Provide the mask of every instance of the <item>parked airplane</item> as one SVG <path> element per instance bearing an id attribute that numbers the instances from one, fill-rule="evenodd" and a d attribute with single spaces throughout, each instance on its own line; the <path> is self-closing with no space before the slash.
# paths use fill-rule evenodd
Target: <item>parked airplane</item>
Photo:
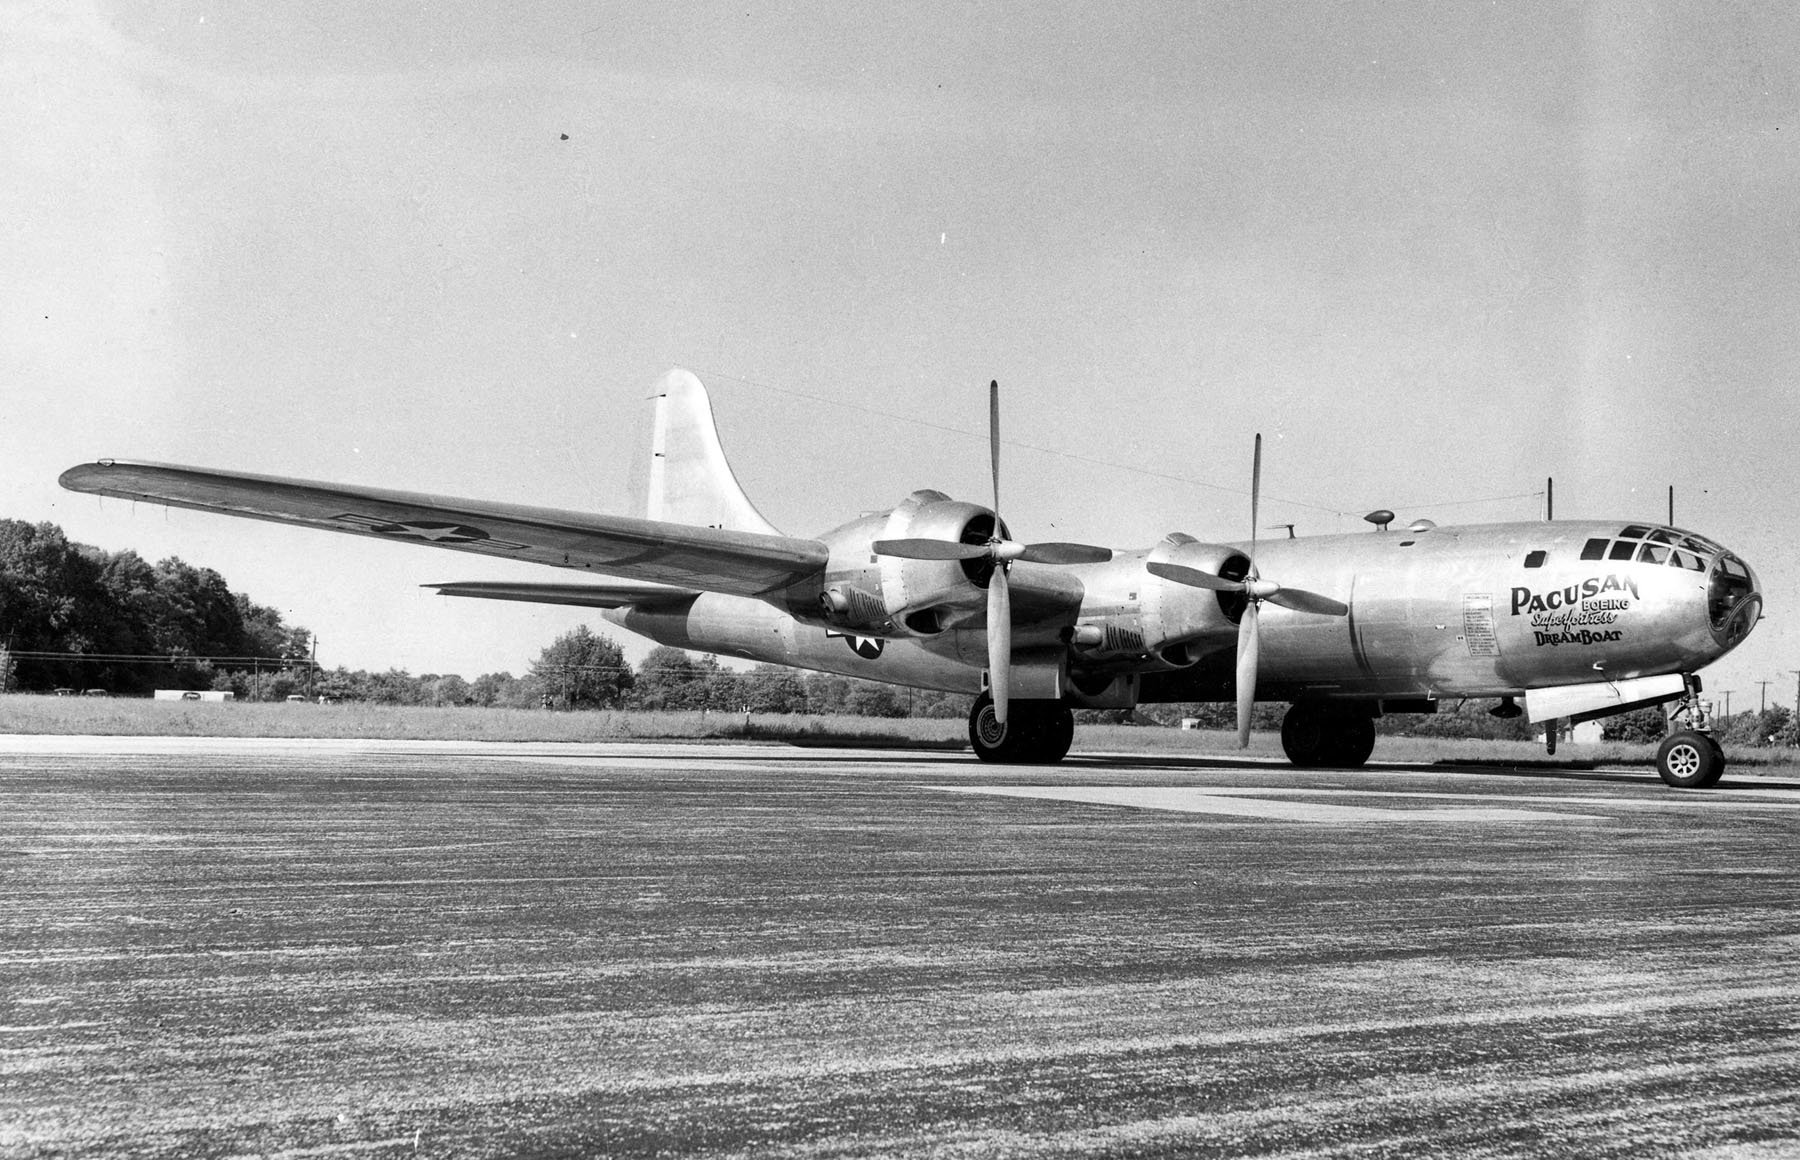
<path id="1" fill-rule="evenodd" d="M 741 491 L 721 448 L 707 395 L 698 378 L 678 368 L 658 382 L 646 514 L 614 516 L 112 459 L 70 468 L 60 482 L 72 490 L 435 546 L 623 578 L 610 583 L 461 582 L 432 585 L 445 595 L 597 607 L 610 622 L 666 645 L 976 696 L 968 726 L 974 753 L 987 762 L 1058 762 L 1071 747 L 1074 708 L 1127 708 L 1143 702 L 1237 701 L 1240 743 L 1247 743 L 1255 699 L 1291 701 L 1282 728 L 1283 749 L 1295 765 L 1361 766 L 1371 754 L 1378 715 L 1433 712 L 1444 698 L 1498 698 L 1494 713 L 1557 724 L 1678 701 L 1657 763 L 1663 780 L 1680 788 L 1713 784 L 1724 758 L 1707 728 L 1697 671 L 1743 641 L 1761 615 L 1762 599 L 1752 569 L 1709 538 L 1671 527 L 1628 521 L 1561 521 L 1437 527 L 1425 519 L 1391 533 L 1381 512 L 1375 533 L 1213 544 L 1176 531 L 1142 550 L 1016 541 L 998 514 L 998 389 L 989 398 L 996 505 L 984 507 L 927 489 L 813 538 L 786 537 L 769 524 Z M 1252 529 L 1260 490 L 1260 439 L 1252 473 Z"/>

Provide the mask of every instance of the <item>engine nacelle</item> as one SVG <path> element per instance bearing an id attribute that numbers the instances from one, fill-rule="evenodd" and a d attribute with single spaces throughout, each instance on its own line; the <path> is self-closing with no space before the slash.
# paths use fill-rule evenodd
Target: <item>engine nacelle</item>
<path id="1" fill-rule="evenodd" d="M 1177 669 L 1190 666 L 1215 649 L 1235 647 L 1235 628 L 1247 601 L 1241 593 L 1221 593 L 1166 581 L 1147 572 L 1146 565 L 1152 562 L 1174 563 L 1233 579 L 1243 579 L 1250 561 L 1239 551 L 1224 545 L 1200 542 L 1183 533 L 1171 533 L 1147 552 L 1115 559 L 1115 565 L 1130 559 L 1129 567 L 1111 569 L 1088 581 L 1083 621 L 1072 632 L 1073 662 L 1078 671 L 1096 674 Z"/>
<path id="2" fill-rule="evenodd" d="M 803 596 L 790 602 L 794 617 L 851 634 L 888 637 L 935 636 L 985 612 L 986 587 L 994 565 L 989 561 L 930 561 L 875 555 L 871 546 L 875 540 L 914 538 L 985 545 L 995 533 L 996 518 L 990 508 L 954 500 L 932 489 L 914 492 L 891 511 L 864 516 L 820 537 L 831 550 L 823 581 L 810 606 Z"/>

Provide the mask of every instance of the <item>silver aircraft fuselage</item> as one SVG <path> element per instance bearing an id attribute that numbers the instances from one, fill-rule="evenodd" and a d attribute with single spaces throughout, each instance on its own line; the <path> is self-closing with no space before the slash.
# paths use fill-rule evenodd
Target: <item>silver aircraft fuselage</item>
<path id="1" fill-rule="evenodd" d="M 1350 613 L 1335 618 L 1268 605 L 1263 611 L 1259 699 L 1493 697 L 1540 688 L 1694 672 L 1739 644 L 1761 613 L 1755 576 L 1741 560 L 1706 538 L 1677 529 L 1616 521 L 1560 521 L 1431 528 L 1267 541 L 1254 546 L 1260 575 L 1343 602 Z M 948 691 L 980 690 L 986 625 L 974 585 L 951 564 L 925 565 L 870 556 L 866 545 L 891 518 L 866 517 L 820 538 L 834 547 L 833 564 L 819 583 L 774 602 L 705 593 L 684 604 L 608 611 L 616 624 L 662 643 Z M 1110 563 L 1056 567 L 1018 563 L 1012 567 L 1020 696 L 1090 693 L 1092 702 L 1230 699 L 1241 597 L 1172 584 L 1145 571 L 1152 559 L 1189 563 L 1228 575 L 1245 560 L 1249 544 L 1207 544 L 1174 534 L 1150 549 L 1118 553 Z"/>

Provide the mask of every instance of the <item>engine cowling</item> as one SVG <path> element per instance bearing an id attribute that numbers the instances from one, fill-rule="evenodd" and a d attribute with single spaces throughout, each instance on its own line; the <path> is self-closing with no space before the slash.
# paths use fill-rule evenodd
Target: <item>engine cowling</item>
<path id="1" fill-rule="evenodd" d="M 917 560 L 877 555 L 870 549 L 874 540 L 916 538 L 985 545 L 996 532 L 995 512 L 980 505 L 954 500 L 935 490 L 915 491 L 892 510 L 859 518 L 820 537 L 831 550 L 815 608 L 795 607 L 795 616 L 851 634 L 890 637 L 937 635 L 985 612 L 985 591 L 994 565 L 990 560 L 952 561 Z"/>
<path id="2" fill-rule="evenodd" d="M 1126 566 L 1090 580 L 1084 608 L 1106 610 L 1106 616 L 1078 624 L 1071 638 L 1076 668 L 1098 674 L 1185 668 L 1215 649 L 1235 647 L 1235 625 L 1242 614 L 1246 598 L 1240 593 L 1221 593 L 1174 584 L 1150 574 L 1145 568 L 1151 561 L 1177 564 L 1238 580 L 1248 573 L 1249 561 L 1240 551 L 1225 545 L 1201 542 L 1183 533 L 1171 533 L 1146 552 L 1136 554 Z"/>

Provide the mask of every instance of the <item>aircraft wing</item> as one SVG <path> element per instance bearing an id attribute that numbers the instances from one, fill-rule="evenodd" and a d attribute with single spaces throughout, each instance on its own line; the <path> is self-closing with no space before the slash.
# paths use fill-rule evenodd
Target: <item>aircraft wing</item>
<path id="1" fill-rule="evenodd" d="M 759 597 L 821 572 L 829 555 L 826 546 L 817 541 L 624 517 L 153 463 L 103 460 L 70 468 L 59 479 L 70 490 L 442 548 L 593 572 L 693 590 Z"/>
<path id="2" fill-rule="evenodd" d="M 675 604 L 694 599 L 699 594 L 695 590 L 655 584 L 575 584 L 477 581 L 427 584 L 441 595 L 603 608 L 646 607 Z"/>

